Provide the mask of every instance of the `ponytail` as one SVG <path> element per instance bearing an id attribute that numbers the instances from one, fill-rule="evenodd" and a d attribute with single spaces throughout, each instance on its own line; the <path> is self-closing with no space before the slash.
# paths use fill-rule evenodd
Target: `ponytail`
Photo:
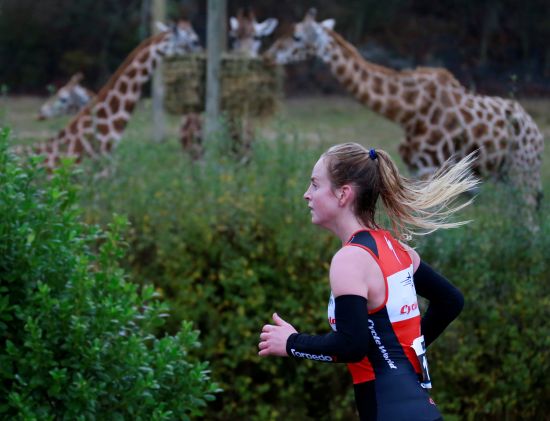
<path id="1" fill-rule="evenodd" d="M 356 215 L 367 228 L 380 228 L 375 220 L 377 201 L 379 197 L 391 222 L 394 233 L 403 240 L 410 240 L 413 235 L 424 235 L 439 229 L 455 228 L 470 221 L 450 222 L 449 218 L 452 214 L 469 205 L 473 199 L 460 204 L 454 204 L 460 194 L 471 190 L 480 183 L 471 173 L 471 167 L 476 153 L 470 154 L 451 166 L 449 161 L 427 180 L 413 180 L 402 177 L 388 153 L 380 149 L 369 151 L 357 143 L 345 143 L 331 148 L 323 155 L 327 160 L 327 166 L 330 178 L 334 187 L 340 187 L 345 184 L 352 184 L 356 191 L 356 199 L 354 205 Z"/>

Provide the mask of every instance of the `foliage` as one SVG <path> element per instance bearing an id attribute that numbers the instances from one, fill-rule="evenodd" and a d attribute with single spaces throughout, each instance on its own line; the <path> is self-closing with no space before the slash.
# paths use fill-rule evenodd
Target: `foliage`
<path id="1" fill-rule="evenodd" d="M 550 387 L 547 380 L 550 373 L 550 328 L 548 322 L 550 315 L 549 273 L 550 221 L 546 216 L 550 210 L 547 200 L 539 211 L 536 230 L 526 221 L 518 217 L 522 214 L 521 203 L 517 193 L 507 191 L 502 187 L 488 185 L 466 217 L 474 218 L 474 222 L 461 229 L 437 233 L 422 243 L 420 249 L 422 256 L 457 284 L 464 293 L 466 301 L 465 310 L 442 340 L 438 341 L 429 352 L 436 385 L 435 394 L 446 412 L 460 414 L 464 420 L 483 419 L 528 419 L 537 420 L 548 419 Z"/>
<path id="2" fill-rule="evenodd" d="M 160 291 L 172 304 L 175 317 L 194 320 L 202 333 L 204 358 L 212 361 L 212 369 L 225 391 L 209 409 L 204 419 L 291 420 L 346 420 L 355 417 L 351 381 L 345 367 L 278 358 L 261 359 L 256 355 L 259 332 L 275 310 L 302 331 L 322 333 L 328 329 L 323 306 L 328 297 L 327 269 L 332 255 L 340 245 L 329 234 L 311 226 L 302 194 L 306 189 L 312 166 L 324 148 L 310 145 L 304 138 L 285 135 L 283 126 L 272 139 L 257 139 L 248 164 L 237 163 L 223 154 L 223 141 L 219 151 L 212 151 L 200 162 L 189 161 L 173 144 L 153 145 L 132 139 L 122 144 L 110 166 L 112 174 L 107 180 L 84 179 L 86 219 L 102 223 L 113 210 L 127 214 L 132 222 L 126 266 L 136 278 L 154 280 Z M 446 415 L 464 419 L 543 419 L 548 409 L 545 399 L 549 390 L 544 380 L 550 373 L 548 349 L 548 286 L 550 226 L 545 220 L 536 234 L 514 221 L 517 209 L 508 193 L 486 183 L 480 197 L 464 216 L 475 221 L 466 227 L 432 235 L 416 244 L 424 259 L 452 280 L 465 294 L 467 305 L 462 315 L 430 349 L 430 363 L 435 386 L 434 396 Z"/>
<path id="3" fill-rule="evenodd" d="M 251 4 L 250 0 L 230 0 L 228 4 L 228 15 L 235 15 L 238 9 L 252 5 L 259 19 L 274 17 L 280 20 L 280 30 L 299 19 L 312 6 L 317 8 L 320 19 L 332 18 L 336 19 L 336 30 L 374 61 L 394 67 L 443 66 L 454 72 L 465 85 L 480 88 L 480 81 L 485 83 L 484 90 L 495 90 L 495 81 L 500 82 L 496 92 L 506 96 L 509 74 L 516 73 L 520 83 L 548 90 L 547 80 L 550 64 L 547 42 L 550 36 L 550 17 L 547 0 L 516 1 L 512 0 L 467 0 L 434 2 L 426 0 L 339 0 L 265 0 Z M 148 34 L 151 0 L 81 0 L 77 2 L 68 0 L 3 0 L 0 5 L 0 79 L 11 86 L 14 92 L 45 92 L 44 87 L 49 83 L 64 83 L 76 70 L 86 74 L 85 85 L 96 90 L 100 88 L 132 49 Z M 191 19 L 205 46 L 206 2 L 202 0 L 167 0 L 168 18 L 177 18 L 183 14 Z M 310 66 L 292 68 L 293 73 L 299 80 L 292 85 L 293 89 L 304 91 L 302 85 L 335 90 L 337 85 L 327 83 L 330 71 L 324 65 L 319 72 Z M 400 57 L 396 62 L 391 55 Z"/>
<path id="4" fill-rule="evenodd" d="M 318 306 L 328 299 L 327 268 L 336 245 L 333 238 L 311 226 L 307 209 L 301 197 L 307 186 L 312 165 L 321 151 L 299 144 L 297 139 L 282 135 L 270 142 L 257 142 L 249 162 L 241 165 L 223 153 L 223 144 L 218 151 L 210 150 L 203 162 L 192 162 L 173 146 L 151 148 L 150 145 L 122 144 L 114 163 L 114 174 L 107 180 L 90 183 L 88 187 L 87 218 L 94 221 L 102 220 L 104 211 L 112 206 L 127 214 L 133 225 L 128 240 L 131 244 L 127 263 L 130 270 L 141 278 L 152 279 L 172 304 L 176 317 L 194 320 L 202 333 L 204 356 L 212 362 L 212 369 L 224 392 L 214 404 L 205 419 L 277 419 L 284 415 L 294 420 L 320 419 L 324 414 L 335 413 L 331 407 L 337 403 L 328 399 L 319 404 L 315 395 L 331 392 L 336 395 L 347 389 L 348 377 L 344 366 L 333 367 L 296 363 L 287 359 L 262 359 L 257 356 L 257 345 L 262 324 L 270 322 L 274 310 L 300 328 L 321 331 L 326 330 L 326 321 Z M 347 415 L 354 409 L 348 396 Z"/>
<path id="5" fill-rule="evenodd" d="M 80 209 L 77 203 L 77 190 L 71 182 L 67 161 L 48 181 L 44 181 L 46 174 L 36 168 L 36 162 L 24 170 L 7 151 L 7 130 L 0 135 L 0 290 L 0 418 L 5 419 L 46 420 L 61 419 L 93 420 L 98 419 L 151 419 L 155 420 L 184 419 L 203 413 L 206 401 L 212 400 L 217 387 L 210 379 L 207 363 L 198 361 L 188 353 L 199 346 L 198 335 L 189 322 L 182 322 L 180 331 L 173 336 L 156 337 L 152 334 L 164 324 L 169 306 L 158 300 L 153 286 L 138 287 L 129 281 L 118 263 L 126 251 L 120 235 L 128 223 L 124 217 L 116 215 L 106 231 L 80 223 Z"/>
<path id="6" fill-rule="evenodd" d="M 85 85 L 94 89 L 101 86 L 93 83 L 99 79 L 103 84 L 110 74 L 114 72 L 126 56 L 139 42 L 138 34 L 140 2 L 136 0 L 81 0 L 77 2 L 66 0 L 47 0 L 38 2 L 31 0 L 6 0 L 0 6 L 0 60 L 3 64 L 0 79 L 7 82 L 17 90 L 25 89 L 46 94 L 46 84 L 54 82 L 65 83 L 71 75 L 79 71 L 86 75 Z"/>

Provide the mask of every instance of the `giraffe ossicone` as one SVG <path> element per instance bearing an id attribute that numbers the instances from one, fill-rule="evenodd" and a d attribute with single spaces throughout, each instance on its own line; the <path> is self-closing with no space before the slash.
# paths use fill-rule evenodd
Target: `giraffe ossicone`
<path id="1" fill-rule="evenodd" d="M 294 24 L 292 34 L 278 39 L 264 55 L 265 60 L 279 64 L 286 64 L 317 56 L 329 66 L 333 74 L 355 98 L 375 112 L 400 125 L 406 135 L 399 147 L 399 153 L 411 172 L 418 177 L 424 177 L 432 174 L 451 160 L 458 160 L 477 150 L 474 170 L 482 176 L 501 179 L 505 174 L 512 184 L 523 191 L 526 202 L 530 205 L 536 205 L 542 189 L 540 176 L 544 139 L 535 122 L 517 101 L 475 94 L 467 91 L 447 69 L 422 67 L 410 70 L 396 70 L 366 61 L 357 50 L 333 29 L 334 20 L 315 21 L 315 11 L 309 11 L 301 22 Z"/>

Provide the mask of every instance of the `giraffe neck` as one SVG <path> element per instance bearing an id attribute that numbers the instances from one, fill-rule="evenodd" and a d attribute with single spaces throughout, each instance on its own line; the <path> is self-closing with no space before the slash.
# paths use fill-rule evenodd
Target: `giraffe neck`
<path id="1" fill-rule="evenodd" d="M 404 77 L 404 73 L 366 61 L 355 48 L 334 31 L 326 30 L 327 37 L 318 50 L 318 57 L 328 64 L 333 74 L 355 98 L 370 108 L 374 111 L 403 126 L 417 107 L 419 98 L 418 91 L 409 95 L 406 102 L 402 99 L 410 87 L 414 91 L 416 83 L 412 81 L 411 77 Z"/>
<path id="2" fill-rule="evenodd" d="M 118 143 L 137 102 L 140 97 L 143 84 L 148 81 L 154 68 L 164 55 L 163 46 L 167 34 L 163 33 L 147 39 L 134 49 L 92 101 L 76 116 L 70 121 L 68 125 L 53 138 L 34 147 L 34 152 L 47 155 L 46 166 L 52 168 L 56 166 L 57 162 L 61 156 L 75 156 L 78 162 L 85 156 L 95 157 L 109 153 L 114 146 Z"/>

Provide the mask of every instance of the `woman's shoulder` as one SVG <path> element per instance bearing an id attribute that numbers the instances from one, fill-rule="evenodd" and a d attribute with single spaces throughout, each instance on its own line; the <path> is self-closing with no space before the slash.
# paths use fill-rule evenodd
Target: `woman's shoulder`
<path id="1" fill-rule="evenodd" d="M 358 247 L 354 247 L 347 245 L 337 251 L 333 257 L 331 263 L 331 272 L 339 272 L 343 270 L 344 272 L 353 271 L 364 272 L 373 267 L 379 267 L 375 257 L 365 249 Z"/>
<path id="2" fill-rule="evenodd" d="M 366 299 L 368 295 L 368 289 L 367 284 L 369 267 L 373 266 L 374 259 L 365 251 L 359 248 L 344 246 L 334 255 L 331 262 L 329 279 L 331 287 L 334 297 L 350 294 L 364 296 Z M 372 262 L 368 261 L 372 259 Z"/>
<path id="3" fill-rule="evenodd" d="M 335 296 L 347 294 L 363 295 L 367 297 L 369 285 L 377 279 L 384 277 L 375 257 L 363 248 L 356 247 L 344 246 L 333 256 L 330 268 L 330 278 L 331 288 Z"/>

